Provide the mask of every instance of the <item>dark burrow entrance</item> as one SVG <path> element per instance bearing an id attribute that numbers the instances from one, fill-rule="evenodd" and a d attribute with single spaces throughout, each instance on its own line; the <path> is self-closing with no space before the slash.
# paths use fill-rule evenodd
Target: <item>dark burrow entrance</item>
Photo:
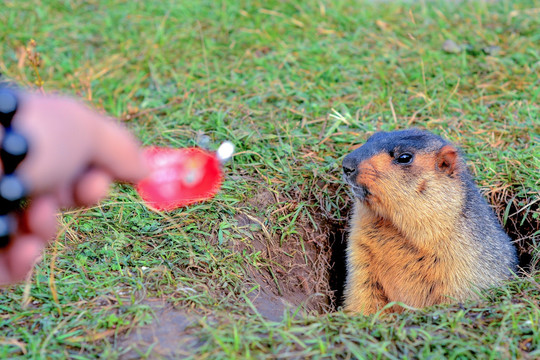
<path id="1" fill-rule="evenodd" d="M 536 251 L 538 253 L 537 244 L 540 239 L 540 213 L 538 193 L 525 195 L 512 193 L 510 189 L 489 191 L 485 194 L 489 202 L 492 206 L 504 228 L 516 247 L 518 253 L 520 270 L 529 273 L 539 270 L 538 265 L 540 259 L 532 254 Z"/>
<path id="2" fill-rule="evenodd" d="M 329 282 L 329 287 L 333 294 L 331 301 L 331 307 L 335 310 L 339 309 L 343 304 L 343 298 L 347 271 L 346 266 L 347 231 L 347 227 L 348 225 L 346 220 L 342 220 L 340 221 L 333 221 L 329 223 L 328 243 L 331 250 L 330 255 L 330 267 L 328 276 Z"/>
<path id="3" fill-rule="evenodd" d="M 519 267 L 528 273 L 538 270 L 538 263 L 540 259 L 534 257 L 533 252 L 539 249 L 535 249 L 536 244 L 538 239 L 540 239 L 540 217 L 534 218 L 532 213 L 539 213 L 538 203 L 532 205 L 529 213 L 524 212 L 523 216 L 519 216 L 521 213 L 514 202 L 508 204 L 507 210 L 509 215 L 516 214 L 508 217 L 504 226 L 504 229 L 513 241 L 517 248 L 519 260 Z M 499 217 L 504 219 L 504 215 Z"/>

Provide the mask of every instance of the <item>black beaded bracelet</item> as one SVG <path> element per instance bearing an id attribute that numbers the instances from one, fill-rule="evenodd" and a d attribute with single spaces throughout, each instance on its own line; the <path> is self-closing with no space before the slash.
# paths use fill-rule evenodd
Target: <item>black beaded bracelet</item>
<path id="1" fill-rule="evenodd" d="M 20 163 L 25 157 L 28 151 L 28 143 L 25 137 L 13 129 L 12 124 L 13 117 L 17 110 L 19 104 L 16 93 L 11 89 L 4 87 L 0 87 L 0 123 L 4 129 L 4 135 L 0 147 L 0 159 L 3 165 L 3 174 L 0 178 L 0 248 L 8 245 L 10 240 L 10 236 L 16 229 L 16 220 L 12 213 L 20 208 L 21 204 L 27 193 L 25 186 L 17 175 L 15 170 Z"/>

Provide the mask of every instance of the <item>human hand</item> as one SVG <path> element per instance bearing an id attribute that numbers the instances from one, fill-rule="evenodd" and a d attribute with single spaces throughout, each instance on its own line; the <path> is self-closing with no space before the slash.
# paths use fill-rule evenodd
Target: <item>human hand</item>
<path id="1" fill-rule="evenodd" d="M 18 215 L 18 225 L 16 233 L 12 235 L 10 244 L 0 251 L 0 285 L 21 280 L 34 264 L 46 244 L 56 233 L 56 214 L 59 208 L 90 205 L 97 202 L 107 194 L 110 183 L 115 180 L 134 182 L 144 177 L 147 171 L 136 141 L 128 131 L 108 118 L 88 108 L 81 103 L 70 98 L 23 93 L 19 93 L 19 107 L 13 121 L 13 127 L 27 138 L 29 145 L 28 155 L 17 168 L 17 174 L 28 188 L 30 205 Z"/>

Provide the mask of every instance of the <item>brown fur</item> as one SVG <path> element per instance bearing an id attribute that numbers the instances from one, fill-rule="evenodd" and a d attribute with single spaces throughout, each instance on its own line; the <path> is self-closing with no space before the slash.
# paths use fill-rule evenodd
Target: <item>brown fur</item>
<path id="1" fill-rule="evenodd" d="M 499 279 L 487 269 L 477 267 L 478 258 L 483 256 L 481 249 L 475 245 L 471 236 L 476 230 L 464 223 L 463 212 L 467 198 L 466 185 L 460 175 L 467 171 L 459 156 L 457 149 L 451 145 L 445 145 L 436 151 L 415 153 L 414 160 L 405 170 L 396 163 L 391 153 L 381 151 L 360 162 L 357 166 L 356 185 L 365 187 L 370 193 L 364 198 L 357 199 L 351 221 L 348 251 L 348 277 L 345 292 L 345 310 L 366 314 L 375 313 L 391 301 L 402 302 L 411 307 L 418 308 L 455 300 L 459 301 L 476 297 L 478 287 L 486 287 L 497 283 Z M 394 306 L 385 311 L 403 311 L 402 307 Z"/>

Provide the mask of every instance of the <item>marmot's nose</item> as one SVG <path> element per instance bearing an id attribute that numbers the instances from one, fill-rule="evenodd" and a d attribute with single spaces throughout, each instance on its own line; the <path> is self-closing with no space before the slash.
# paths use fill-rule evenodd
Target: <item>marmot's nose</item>
<path id="1" fill-rule="evenodd" d="M 357 164 L 354 158 L 350 156 L 346 156 L 343 161 L 342 165 L 344 174 L 347 177 L 351 177 L 357 174 Z"/>

